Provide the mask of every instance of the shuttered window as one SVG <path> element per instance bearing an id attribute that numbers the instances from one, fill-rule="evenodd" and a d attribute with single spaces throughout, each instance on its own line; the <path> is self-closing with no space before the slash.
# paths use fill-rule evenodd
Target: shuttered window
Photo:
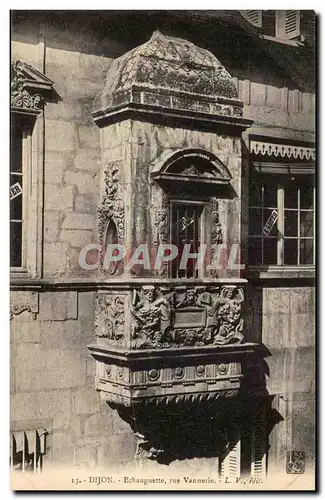
<path id="1" fill-rule="evenodd" d="M 46 439 L 47 431 L 44 429 L 33 429 L 10 432 L 10 466 L 11 470 L 15 470 L 39 472 L 42 468 L 43 464 L 43 457 L 46 452 Z"/>
<path id="2" fill-rule="evenodd" d="M 276 37 L 278 38 L 290 40 L 296 38 L 300 35 L 300 11 L 292 10 L 284 10 L 282 11 L 276 11 Z"/>
<path id="3" fill-rule="evenodd" d="M 262 11 L 260 10 L 242 10 L 241 13 L 252 25 L 258 27 L 262 27 Z"/>

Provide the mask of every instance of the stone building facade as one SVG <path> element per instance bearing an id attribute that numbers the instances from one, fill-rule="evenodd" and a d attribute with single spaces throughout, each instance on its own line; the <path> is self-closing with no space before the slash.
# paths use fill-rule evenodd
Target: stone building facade
<path id="1" fill-rule="evenodd" d="M 124 11 L 16 11 L 12 13 L 12 41 L 11 274 L 11 463 L 14 468 L 127 465 L 150 458 L 162 465 L 195 462 L 220 474 L 237 476 L 244 472 L 260 477 L 275 469 L 285 473 L 287 452 L 298 450 L 306 455 L 306 467 L 312 468 L 315 457 L 315 326 L 314 322 L 315 208 L 314 180 L 315 174 L 315 14 L 309 11 Z M 198 271 L 190 264 L 182 272 L 179 259 L 154 268 L 160 246 L 175 243 L 179 248 L 190 242 L 189 250 L 197 252 L 201 243 L 207 244 L 206 265 Z M 122 245 L 129 258 L 140 244 L 149 251 L 150 266 L 128 265 L 126 258 L 106 265 L 104 250 L 110 244 Z M 219 244 L 224 246 L 218 269 L 213 259 Z"/>

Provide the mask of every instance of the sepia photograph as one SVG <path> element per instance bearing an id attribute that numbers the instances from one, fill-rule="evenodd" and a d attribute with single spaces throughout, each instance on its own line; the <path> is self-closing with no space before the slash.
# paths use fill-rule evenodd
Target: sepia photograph
<path id="1" fill-rule="evenodd" d="M 315 491 L 317 466 L 315 282 L 316 246 L 316 114 L 318 13 L 312 10 L 16 10 L 10 10 L 10 210 L 10 416 L 8 469 L 12 491 Z"/>

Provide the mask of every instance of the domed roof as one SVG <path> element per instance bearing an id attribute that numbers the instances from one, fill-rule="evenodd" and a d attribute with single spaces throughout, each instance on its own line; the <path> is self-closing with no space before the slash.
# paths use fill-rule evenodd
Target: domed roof
<path id="1" fill-rule="evenodd" d="M 96 107 L 102 109 L 111 105 L 118 105 L 122 101 L 117 98 L 118 95 L 122 96 L 131 89 L 136 87 L 152 89 L 156 92 L 159 88 L 164 95 L 166 90 L 173 94 L 177 92 L 195 94 L 212 98 L 219 97 L 234 99 L 239 98 L 234 80 L 217 58 L 209 51 L 201 48 L 188 41 L 178 38 L 166 36 L 156 30 L 149 41 L 118 58 L 113 61 L 107 74 L 105 88 Z"/>

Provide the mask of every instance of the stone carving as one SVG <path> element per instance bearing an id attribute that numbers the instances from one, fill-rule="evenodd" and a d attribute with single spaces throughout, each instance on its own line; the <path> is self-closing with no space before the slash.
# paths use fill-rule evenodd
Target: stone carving
<path id="1" fill-rule="evenodd" d="M 242 307 L 242 303 L 244 299 L 242 289 L 236 289 L 236 287 L 223 287 L 221 293 L 221 297 L 219 300 L 219 306 L 218 313 L 220 321 L 220 327 L 213 343 L 221 345 L 228 344 L 234 342 L 242 342 L 243 338 L 243 333 L 242 335 L 243 328 Z"/>
<path id="2" fill-rule="evenodd" d="M 159 348 L 163 346 L 168 337 L 169 330 L 171 325 L 171 304 L 170 299 L 162 295 L 157 298 L 154 286 L 143 286 L 141 297 L 135 290 L 131 311 L 134 321 L 132 332 L 132 348 L 155 347 Z"/>
<path id="3" fill-rule="evenodd" d="M 219 215 L 218 208 L 219 210 L 218 202 L 216 198 L 211 199 L 212 207 L 211 228 L 211 243 L 212 245 L 217 244 L 223 244 L 222 230 L 221 223 L 220 225 L 219 219 Z"/>
<path id="4" fill-rule="evenodd" d="M 219 221 L 219 206 L 217 198 L 212 198 L 211 203 L 212 207 L 211 216 L 211 261 L 212 263 L 216 252 L 215 246 L 223 243 L 222 227 Z M 215 277 L 217 273 L 215 269 L 211 269 L 211 275 Z"/>
<path id="5" fill-rule="evenodd" d="M 100 338 L 106 338 L 119 343 L 124 339 L 125 304 L 125 296 L 118 296 L 101 294 L 97 296 L 95 326 L 96 332 L 96 336 Z"/>
<path id="6" fill-rule="evenodd" d="M 141 293 L 135 291 L 131 311 L 133 320 L 131 348 L 160 348 L 194 346 L 235 344 L 243 341 L 243 329 L 242 306 L 244 298 L 242 289 L 235 286 L 218 287 L 213 293 L 193 288 L 181 289 L 156 289 L 152 286 L 142 287 Z"/>
<path id="7" fill-rule="evenodd" d="M 12 320 L 14 316 L 19 315 L 23 312 L 26 311 L 30 312 L 33 320 L 36 319 L 39 311 L 39 307 L 38 292 L 19 292 L 12 292 L 10 296 L 10 320 Z"/>
<path id="8" fill-rule="evenodd" d="M 106 165 L 104 173 L 104 181 L 105 185 L 104 190 L 104 194 L 100 205 L 98 209 L 98 219 L 99 241 L 100 245 L 105 246 L 105 241 L 106 229 L 111 221 L 113 221 L 115 225 L 117 233 L 117 242 L 114 243 L 123 244 L 124 242 L 124 225 L 125 215 L 124 202 L 120 192 L 120 184 L 119 167 L 116 162 L 111 162 Z M 103 270 L 104 252 L 102 252 L 100 261 L 101 267 Z M 111 275 L 118 269 L 115 266 L 113 270 L 109 270 Z"/>
<path id="9" fill-rule="evenodd" d="M 11 108 L 18 108 L 25 109 L 38 112 L 42 109 L 44 104 L 44 100 L 41 95 L 36 93 L 32 93 L 24 87 L 27 78 L 24 71 L 25 67 L 24 63 L 18 60 L 12 62 L 11 67 Z"/>

